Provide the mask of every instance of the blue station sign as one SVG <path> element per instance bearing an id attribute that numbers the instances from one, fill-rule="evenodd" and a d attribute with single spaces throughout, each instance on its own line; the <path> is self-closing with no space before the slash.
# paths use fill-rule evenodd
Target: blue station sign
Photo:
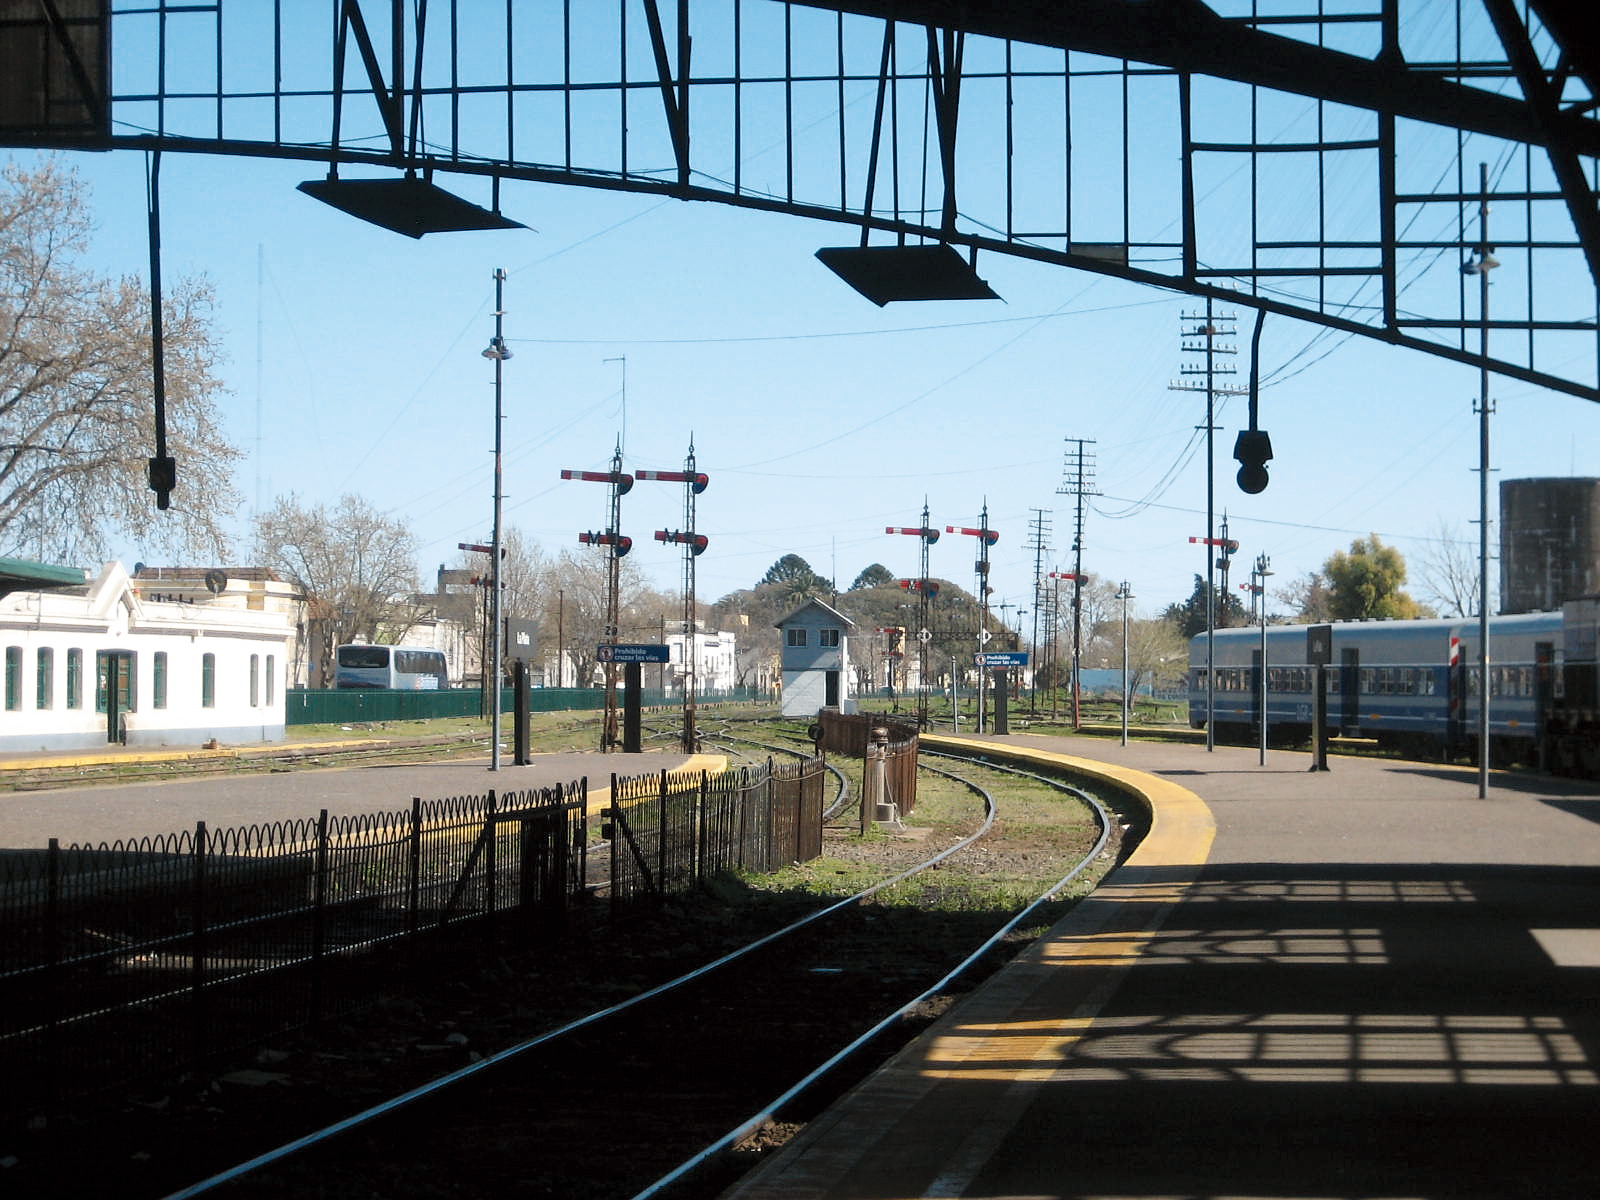
<path id="1" fill-rule="evenodd" d="M 657 644 L 602 644 L 597 647 L 597 661 L 604 663 L 670 663 L 670 646 Z"/>
<path id="2" fill-rule="evenodd" d="M 1029 660 L 1029 653 L 1022 651 L 1006 651 L 1002 652 L 985 652 L 975 655 L 975 661 L 978 666 L 985 668 L 1000 668 L 1023 667 L 1027 665 Z"/>

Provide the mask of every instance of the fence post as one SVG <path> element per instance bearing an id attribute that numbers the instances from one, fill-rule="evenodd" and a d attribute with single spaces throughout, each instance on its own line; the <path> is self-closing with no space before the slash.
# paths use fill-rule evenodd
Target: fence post
<path id="1" fill-rule="evenodd" d="M 658 837 L 657 856 L 657 901 L 664 901 L 667 893 L 667 875 L 668 809 L 667 800 L 668 792 L 667 771 L 663 768 L 659 774 L 657 833 Z"/>
<path id="2" fill-rule="evenodd" d="M 748 842 L 748 812 L 751 800 L 751 791 L 749 781 L 749 769 L 741 766 L 738 795 L 738 838 L 737 865 L 741 870 L 746 867 L 746 850 Z"/>
<path id="3" fill-rule="evenodd" d="M 324 808 L 319 812 L 314 869 L 312 945 L 312 998 L 311 1009 L 314 1019 L 322 1015 L 324 982 L 324 960 L 326 940 L 326 912 L 329 860 L 328 810 Z"/>
<path id="4" fill-rule="evenodd" d="M 700 774 L 696 820 L 696 860 L 695 879 L 703 879 L 708 851 L 708 824 L 706 812 L 708 796 L 708 773 L 703 768 Z"/>
<path id="5" fill-rule="evenodd" d="M 492 916 L 496 913 L 497 871 L 496 843 L 497 839 L 497 799 L 495 789 L 491 788 L 488 792 L 485 831 L 486 842 L 485 849 L 485 890 L 484 911 L 486 916 Z"/>
<path id="6" fill-rule="evenodd" d="M 577 827 L 573 833 L 573 839 L 578 851 L 578 891 L 587 887 L 587 817 L 588 813 L 587 794 L 587 774 L 578 781 L 579 813 Z M 562 883 L 564 889 L 571 891 L 571 882 L 564 877 Z"/>
<path id="7" fill-rule="evenodd" d="M 408 942 L 414 946 L 420 925 L 421 820 L 421 797 L 413 796 L 409 837 L 409 856 L 407 890 L 408 930 Z"/>
<path id="8" fill-rule="evenodd" d="M 772 802 L 778 793 L 778 783 L 773 778 L 773 755 L 766 755 L 766 845 L 762 852 L 762 865 L 759 870 L 778 870 L 778 862 L 773 853 L 773 822 L 777 815 L 773 810 L 779 806 Z"/>
<path id="9" fill-rule="evenodd" d="M 46 1098 L 52 1112 L 62 1089 L 60 1085 L 60 1028 L 62 1019 L 61 1002 L 61 979 L 62 939 L 60 913 L 61 854 L 59 838 L 51 837 L 48 842 L 47 859 L 47 900 L 46 915 L 47 989 Z"/>
<path id="10" fill-rule="evenodd" d="M 191 1047 L 192 1067 L 197 1073 L 202 1069 L 206 1056 L 206 1042 L 204 1000 L 206 946 L 207 857 L 208 847 L 206 822 L 197 821 L 193 854 L 191 893 L 192 926 L 190 987 L 191 997 Z"/>
<path id="11" fill-rule="evenodd" d="M 618 825 L 617 814 L 619 806 L 618 776 L 613 772 L 610 776 L 610 798 L 607 814 L 609 821 L 603 832 L 609 842 L 610 872 L 610 911 L 614 918 L 622 906 L 619 891 L 623 877 L 621 873 L 622 861 L 620 841 L 617 835 Z"/>

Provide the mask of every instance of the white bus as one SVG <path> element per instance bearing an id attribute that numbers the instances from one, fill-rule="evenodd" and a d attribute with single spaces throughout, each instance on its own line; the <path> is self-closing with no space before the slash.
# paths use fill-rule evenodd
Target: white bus
<path id="1" fill-rule="evenodd" d="M 439 649 L 366 644 L 347 644 L 336 647 L 334 685 L 338 689 L 439 690 L 448 688 L 448 672 L 445 653 Z"/>

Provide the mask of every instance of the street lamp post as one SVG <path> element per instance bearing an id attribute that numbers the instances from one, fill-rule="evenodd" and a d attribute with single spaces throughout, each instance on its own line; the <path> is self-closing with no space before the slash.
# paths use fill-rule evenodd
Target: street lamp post
<path id="1" fill-rule="evenodd" d="M 1259 715 L 1260 737 L 1260 765 L 1265 765 L 1268 739 L 1268 716 L 1267 712 L 1269 671 L 1267 655 L 1265 581 L 1272 573 L 1268 568 L 1270 560 L 1266 554 L 1259 554 L 1256 560 L 1254 571 L 1256 599 L 1259 605 L 1260 637 L 1260 710 Z"/>
<path id="2" fill-rule="evenodd" d="M 1479 533 L 1479 586 L 1478 791 L 1479 798 L 1487 798 L 1490 748 L 1489 610 L 1489 482 L 1491 405 L 1489 395 L 1489 272 L 1500 265 L 1494 257 L 1488 239 L 1488 169 L 1486 163 L 1480 163 L 1479 243 L 1475 248 L 1475 256 L 1463 265 L 1462 274 L 1478 276 L 1480 296 L 1480 394 L 1478 404 L 1480 444 Z"/>
<path id="3" fill-rule="evenodd" d="M 492 666 L 488 683 L 492 693 L 490 742 L 492 771 L 500 770 L 501 681 L 502 673 L 502 586 L 501 569 L 502 547 L 502 431 L 503 363 L 513 355 L 503 339 L 503 284 L 507 273 L 497 267 L 494 274 L 496 292 L 495 333 L 482 355 L 494 361 L 494 470 L 491 584 L 492 590 Z"/>

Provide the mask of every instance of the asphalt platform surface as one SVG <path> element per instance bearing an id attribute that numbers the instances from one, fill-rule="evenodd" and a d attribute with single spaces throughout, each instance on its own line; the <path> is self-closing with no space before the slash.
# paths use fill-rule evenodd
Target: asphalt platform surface
<path id="1" fill-rule="evenodd" d="M 1600 1197 L 1600 790 L 1593 784 L 1496 773 L 1483 800 L 1472 769 L 1334 758 L 1330 772 L 1309 773 L 1305 754 L 1201 747 L 1018 735 L 996 743 L 1047 749 L 1138 771 L 1156 801 L 1156 825 L 1139 851 L 1046 936 L 727 1194 L 728 1200 L 899 1200 L 907 1197 L 1310 1200 Z"/>

